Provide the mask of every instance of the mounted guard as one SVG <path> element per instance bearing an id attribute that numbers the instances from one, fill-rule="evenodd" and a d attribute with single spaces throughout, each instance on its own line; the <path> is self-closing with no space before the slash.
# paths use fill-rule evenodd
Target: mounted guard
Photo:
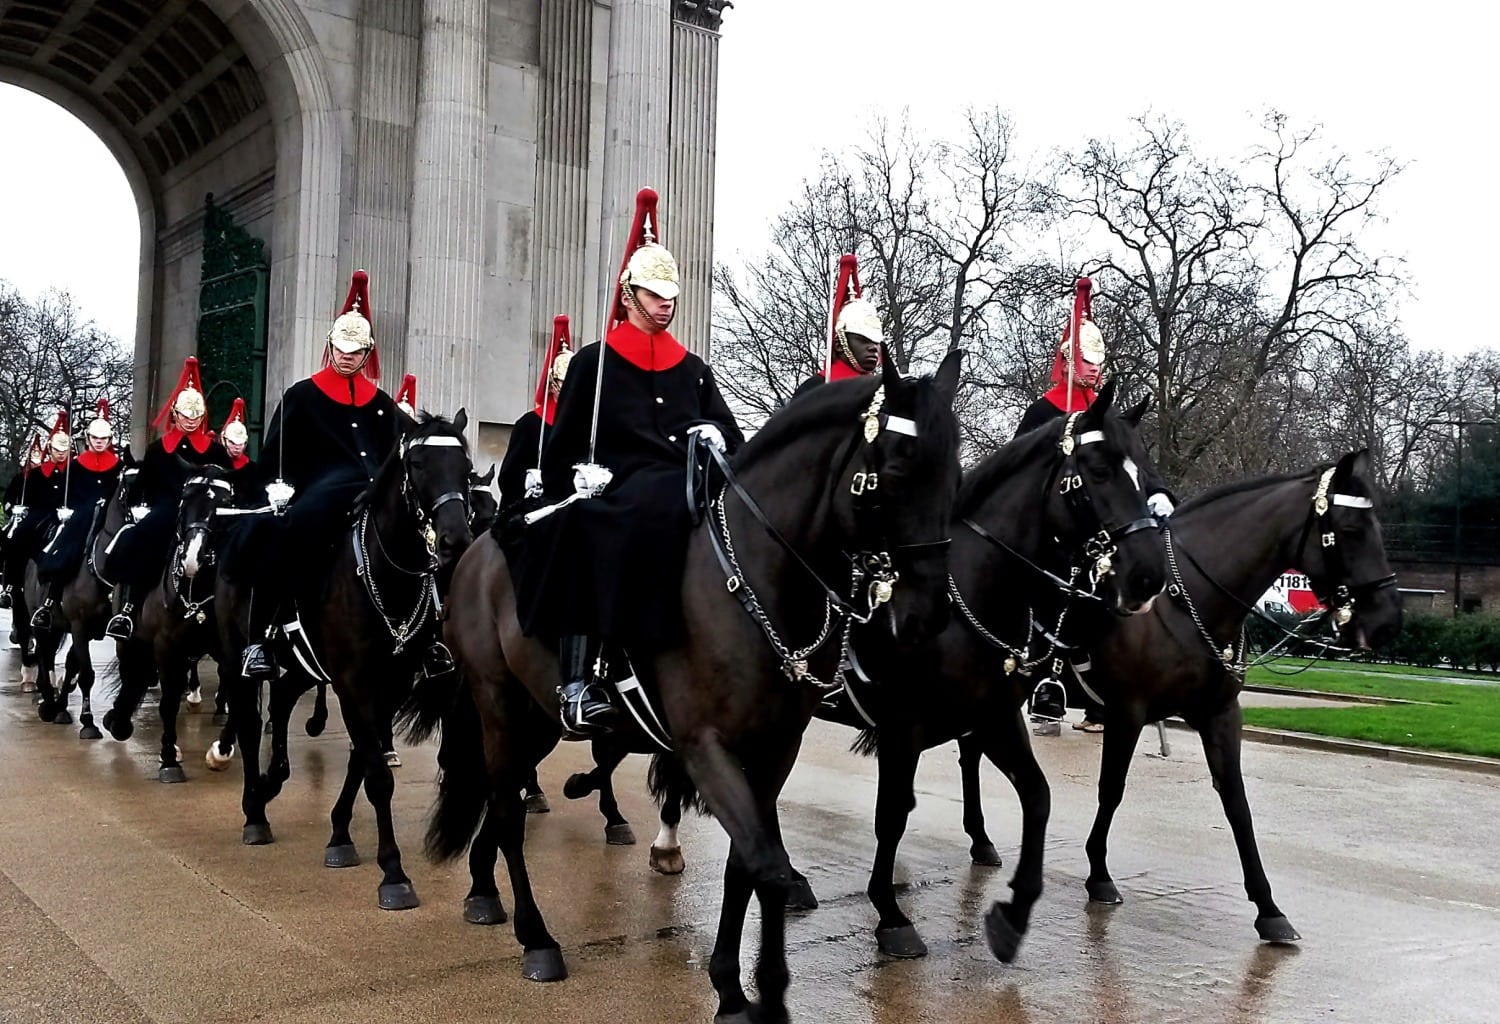
<path id="1" fill-rule="evenodd" d="M 340 314 L 329 332 L 322 369 L 288 388 L 270 422 L 261 450 L 260 475 L 276 516 L 250 517 L 236 533 L 225 568 L 232 578 L 253 586 L 251 641 L 245 649 L 241 668 L 246 680 L 273 680 L 279 673 L 268 638 L 275 628 L 302 629 L 296 601 L 315 599 L 327 582 L 336 543 L 344 535 L 357 500 L 374 479 L 392 449 L 414 423 L 379 386 L 379 359 L 370 318 L 369 279 L 365 270 L 356 270 Z M 429 671 L 440 672 L 447 652 L 439 643 L 429 655 Z M 284 569 L 289 565 L 299 568 L 295 578 Z"/>
<path id="2" fill-rule="evenodd" d="M 230 470 L 226 478 L 233 489 L 232 500 L 238 508 L 254 508 L 262 505 L 263 495 L 258 485 L 260 469 L 248 454 L 249 432 L 246 420 L 246 407 L 243 397 L 236 397 L 219 433 L 219 439 L 230 459 Z"/>
<path id="3" fill-rule="evenodd" d="M 13 589 L 24 586 L 27 563 L 37 557 L 48 540 L 48 535 L 58 520 L 57 512 L 64 504 L 68 463 L 73 452 L 67 412 L 64 408 L 58 412 L 45 444 L 35 441 L 33 451 L 40 457 L 23 476 L 19 490 L 20 498 L 8 512 L 3 574 L 5 586 L 0 592 L 0 608 L 12 607 Z"/>
<path id="4" fill-rule="evenodd" d="M 231 458 L 206 424 L 207 407 L 197 358 L 188 356 L 175 389 L 152 422 L 153 429 L 165 429 L 160 439 L 148 447 L 132 490 L 139 498 L 132 510 L 133 522 L 119 531 L 107 551 L 102 576 L 114 582 L 120 610 L 106 626 L 106 635 L 125 642 L 134 635 L 138 599 L 153 588 L 166 566 L 174 538 L 176 515 L 185 482 L 196 468 L 211 465 L 228 470 Z"/>
<path id="5" fill-rule="evenodd" d="M 707 366 L 668 332 L 680 290 L 677 262 L 656 237 L 658 194 L 642 188 L 602 343 L 587 346 L 571 360 L 557 402 L 553 426 L 541 457 L 542 493 L 551 505 L 529 513 L 520 541 L 506 552 L 516 584 L 519 621 L 527 634 L 559 641 L 561 715 L 565 729 L 575 737 L 605 731 L 618 712 L 592 670 L 602 643 L 632 654 L 652 653 L 681 632 L 681 581 L 691 517 L 686 499 L 688 450 L 696 434 L 720 450 L 734 451 L 744 439 Z"/>
<path id="6" fill-rule="evenodd" d="M 554 318 L 553 334 L 536 387 L 533 409 L 520 417 L 514 424 L 499 474 L 500 501 L 504 504 L 512 504 L 524 497 L 535 497 L 541 494 L 540 455 L 547 433 L 555 421 L 558 398 L 573 355 L 569 317 L 557 314 Z"/>
<path id="7" fill-rule="evenodd" d="M 26 503 L 30 490 L 28 482 L 33 471 L 38 471 L 44 462 L 45 446 L 38 435 L 33 434 L 27 445 L 27 453 L 18 472 L 12 477 L 5 490 L 3 498 L 4 524 L 0 531 L 0 609 L 10 609 L 13 603 L 7 568 L 9 564 L 8 546 L 11 534 L 19 528 L 28 510 Z"/>
<path id="8" fill-rule="evenodd" d="M 85 450 L 71 461 L 64 489 L 67 514 L 60 507 L 59 516 L 62 524 L 57 534 L 37 559 L 38 578 L 47 588 L 45 600 L 33 615 L 32 626 L 42 631 L 57 628 L 54 611 L 67 584 L 79 571 L 94 524 L 98 507 L 113 495 L 123 466 L 114 448 L 114 433 L 107 399 L 101 397 L 96 404 L 96 414 L 85 432 Z"/>
<path id="9" fill-rule="evenodd" d="M 821 383 L 856 378 L 874 373 L 880 368 L 881 350 L 884 343 L 882 323 L 874 305 L 863 297 L 856 255 L 845 254 L 840 258 L 838 275 L 832 298 L 829 321 L 831 329 L 822 372 L 802 382 L 795 391 L 793 397 L 800 395 Z"/>

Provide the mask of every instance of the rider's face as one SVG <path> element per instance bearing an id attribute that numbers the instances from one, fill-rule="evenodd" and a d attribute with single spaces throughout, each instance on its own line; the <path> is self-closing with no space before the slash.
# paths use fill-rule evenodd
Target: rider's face
<path id="1" fill-rule="evenodd" d="M 243 443 L 239 443 L 225 439 L 223 445 L 228 454 L 233 458 L 238 458 L 244 454 L 246 445 Z"/>
<path id="2" fill-rule="evenodd" d="M 109 449 L 111 445 L 111 438 L 107 435 L 102 436 L 90 434 L 87 440 L 89 450 L 95 453 L 101 454 Z"/>
<path id="3" fill-rule="evenodd" d="M 179 430 L 184 433 L 194 433 L 200 428 L 204 420 L 203 415 L 195 416 L 189 416 L 179 412 L 174 414 L 176 424 Z"/>
<path id="4" fill-rule="evenodd" d="M 847 344 L 857 363 L 856 368 L 865 373 L 872 373 L 879 367 L 879 343 L 862 335 L 851 332 L 846 332 Z"/>
<path id="5" fill-rule="evenodd" d="M 637 287 L 632 290 L 634 304 L 627 304 L 628 320 L 639 329 L 649 334 L 665 330 L 670 324 L 675 312 L 675 299 L 666 299 L 643 287 Z"/>
<path id="6" fill-rule="evenodd" d="M 351 377 L 362 369 L 368 357 L 368 350 L 361 350 L 351 353 L 342 352 L 336 347 L 330 346 L 331 362 L 337 373 L 345 377 Z"/>

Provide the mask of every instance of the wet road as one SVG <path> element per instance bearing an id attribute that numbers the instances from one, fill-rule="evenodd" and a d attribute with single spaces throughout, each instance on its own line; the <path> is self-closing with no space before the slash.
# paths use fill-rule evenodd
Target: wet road
<path id="1" fill-rule="evenodd" d="M 1231 841 L 1194 738 L 1174 732 L 1172 759 L 1153 758 L 1154 735 L 1143 742 L 1113 835 L 1113 871 L 1127 902 L 1111 911 L 1086 906 L 1082 885 L 1098 738 L 1075 732 L 1036 741 L 1054 789 L 1045 894 L 1015 965 L 995 963 L 980 936 L 979 920 L 992 899 L 1005 896 L 1020 820 L 1008 783 L 986 768 L 990 829 L 1008 865 L 999 871 L 969 866 L 952 747 L 929 754 L 919 775 L 919 803 L 898 864 L 905 907 L 932 949 L 925 961 L 888 961 L 873 950 L 873 915 L 863 894 L 873 843 L 874 764 L 844 752 L 850 734 L 816 723 L 782 802 L 787 845 L 824 904 L 788 922 L 795 1020 L 895 1024 L 910 1022 L 1492 1022 L 1500 1020 L 1500 788 L 1490 776 L 1250 744 L 1243 755 L 1264 857 L 1281 906 L 1306 938 L 1297 950 L 1258 945 Z M 569 744 L 542 767 L 555 812 L 532 818 L 527 847 L 536 889 L 573 974 L 565 983 L 541 987 L 519 979 L 520 952 L 509 929 L 463 925 L 464 864 L 430 866 L 419 856 L 423 817 L 433 795 L 433 748 L 404 749 L 394 803 L 400 840 L 423 907 L 399 914 L 376 909 L 377 868 L 322 869 L 328 810 L 341 780 L 347 742 L 336 716 L 323 738 L 293 737 L 293 779 L 270 811 L 277 844 L 253 849 L 239 845 L 239 769 L 210 775 L 201 756 L 214 734 L 207 711 L 184 715 L 185 786 L 155 782 L 156 710 L 150 697 L 131 742 L 79 741 L 76 728 L 40 723 L 19 687 L 18 659 L 0 652 L 0 1021 L 518 1021 L 709 1022 L 715 1005 L 706 969 L 714 931 L 725 839 L 711 820 L 691 820 L 682 829 L 688 873 L 669 880 L 645 867 L 654 820 L 638 758 L 619 772 L 621 804 L 643 841 L 636 847 L 605 847 L 593 807 L 562 801 L 561 779 L 586 764 L 587 748 Z M 374 857 L 373 817 L 361 800 L 353 833 L 364 855 Z"/>

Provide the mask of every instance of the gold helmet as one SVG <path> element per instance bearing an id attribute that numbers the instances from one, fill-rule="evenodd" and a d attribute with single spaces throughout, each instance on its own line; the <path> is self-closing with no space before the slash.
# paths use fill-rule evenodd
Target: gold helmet
<path id="1" fill-rule="evenodd" d="M 102 397 L 97 400 L 96 416 L 90 423 L 86 432 L 88 437 L 102 439 L 112 439 L 114 435 L 114 430 L 111 424 L 108 400 Z"/>
<path id="2" fill-rule="evenodd" d="M 356 270 L 353 275 L 350 289 L 341 315 L 337 317 L 329 334 L 329 341 L 338 351 L 348 354 L 373 349 L 375 344 L 369 314 L 368 274 L 363 270 Z"/>
<path id="3" fill-rule="evenodd" d="M 613 324 L 627 319 L 626 303 L 632 301 L 631 289 L 644 288 L 665 299 L 676 299 L 680 293 L 678 264 L 671 253 L 656 240 L 658 195 L 656 191 L 648 187 L 641 189 L 637 196 L 636 210 L 631 232 L 626 244 L 626 254 L 618 280 L 612 317 Z"/>
<path id="4" fill-rule="evenodd" d="M 225 441 L 239 445 L 248 444 L 249 434 L 245 419 L 245 403 L 242 397 L 236 397 L 233 403 L 229 414 L 220 431 L 221 438 Z"/>

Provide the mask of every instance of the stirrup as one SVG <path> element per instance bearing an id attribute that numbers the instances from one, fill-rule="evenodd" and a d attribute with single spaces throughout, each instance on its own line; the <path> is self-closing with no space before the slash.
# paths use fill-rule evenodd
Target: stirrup
<path id="1" fill-rule="evenodd" d="M 10 586 L 0 587 L 0 610 L 7 610 L 12 608 L 13 604 Z"/>
<path id="2" fill-rule="evenodd" d="M 134 625 L 130 612 L 134 609 L 128 604 L 123 607 L 121 612 L 112 617 L 106 627 L 105 632 L 107 636 L 120 641 L 128 641 L 133 637 Z"/>
<path id="3" fill-rule="evenodd" d="M 423 653 L 422 668 L 424 675 L 428 678 L 435 678 L 447 675 L 456 671 L 456 664 L 449 648 L 442 641 L 436 641 Z"/>
<path id="4" fill-rule="evenodd" d="M 277 674 L 277 666 L 268 645 L 264 643 L 248 644 L 243 652 L 240 669 L 242 678 L 251 681 L 273 681 Z"/>
<path id="5" fill-rule="evenodd" d="M 579 680 L 570 683 L 558 689 L 561 724 L 566 732 L 576 736 L 592 737 L 607 734 L 618 717 L 618 709 L 602 696 L 602 689 L 596 683 Z"/>
<path id="6" fill-rule="evenodd" d="M 49 631 L 54 628 L 53 616 L 52 611 L 55 606 L 56 602 L 49 598 L 33 613 L 30 621 L 31 627 L 36 630 Z"/>

